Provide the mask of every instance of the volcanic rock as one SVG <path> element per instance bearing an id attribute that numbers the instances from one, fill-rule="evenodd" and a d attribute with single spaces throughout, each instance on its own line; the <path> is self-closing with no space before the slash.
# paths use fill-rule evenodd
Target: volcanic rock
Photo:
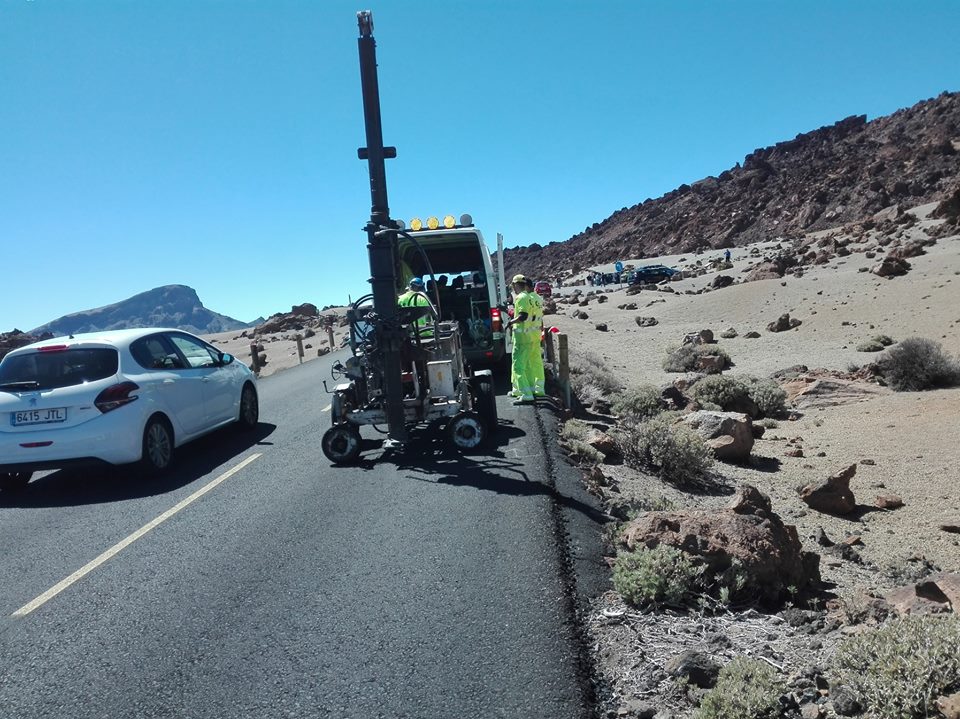
<path id="1" fill-rule="evenodd" d="M 622 543 L 631 550 L 640 546 L 651 548 L 664 544 L 680 549 L 704 564 L 709 572 L 719 575 L 737 562 L 739 570 L 746 574 L 746 587 L 763 601 L 776 602 L 789 594 L 792 589 L 801 591 L 819 580 L 819 556 L 803 551 L 795 526 L 784 524 L 779 516 L 772 511 L 769 498 L 751 485 L 743 485 L 727 508 L 716 510 L 698 510 L 649 512 L 629 522 L 621 536 Z"/>
<path id="2" fill-rule="evenodd" d="M 857 465 L 853 464 L 829 477 L 825 481 L 818 484 L 810 484 L 800 489 L 800 499 L 813 509 L 828 514 L 843 515 L 852 512 L 856 506 L 855 496 L 849 486 L 849 482 L 855 474 Z"/>

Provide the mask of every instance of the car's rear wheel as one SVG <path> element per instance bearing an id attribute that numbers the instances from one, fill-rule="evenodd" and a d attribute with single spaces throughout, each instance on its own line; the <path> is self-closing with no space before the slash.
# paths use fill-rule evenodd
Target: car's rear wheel
<path id="1" fill-rule="evenodd" d="M 258 426 L 259 420 L 259 411 L 258 396 L 254 387 L 247 383 L 243 388 L 240 400 L 240 408 L 238 422 L 238 426 L 244 430 L 253 430 Z"/>
<path id="2" fill-rule="evenodd" d="M 0 473 L 0 490 L 7 492 L 14 492 L 23 490 L 27 485 L 32 476 L 32 472 L 18 472 L 16 473 Z"/>
<path id="3" fill-rule="evenodd" d="M 145 474 L 152 476 L 161 474 L 170 467 L 173 462 L 174 450 L 174 439 L 172 430 L 168 422 L 164 418 L 155 416 L 149 420 L 144 431 L 142 454 L 140 465 Z"/>

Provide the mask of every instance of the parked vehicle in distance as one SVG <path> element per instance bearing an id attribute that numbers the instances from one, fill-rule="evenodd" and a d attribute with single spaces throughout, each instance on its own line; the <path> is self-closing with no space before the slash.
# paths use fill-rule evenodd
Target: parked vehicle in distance
<path id="1" fill-rule="evenodd" d="M 681 271 L 661 264 L 659 265 L 650 265 L 638 268 L 632 271 L 632 275 L 630 280 L 630 284 L 640 284 L 655 283 L 666 279 L 670 279 L 675 275 L 679 274 Z"/>
<path id="2" fill-rule="evenodd" d="M 175 448 L 221 427 L 234 423 L 245 430 L 257 427 L 260 418 L 255 374 L 242 362 L 189 333 L 177 329 L 151 328 L 88 333 L 48 339 L 10 351 L 0 362 L 0 490 L 22 489 L 35 471 L 91 464 L 118 465 L 137 463 L 142 475 L 160 474 L 173 463 Z"/>
<path id="3" fill-rule="evenodd" d="M 534 284 L 534 292 L 540 296 L 546 298 L 551 297 L 552 293 L 552 287 L 550 283 L 542 280 L 538 281 Z"/>

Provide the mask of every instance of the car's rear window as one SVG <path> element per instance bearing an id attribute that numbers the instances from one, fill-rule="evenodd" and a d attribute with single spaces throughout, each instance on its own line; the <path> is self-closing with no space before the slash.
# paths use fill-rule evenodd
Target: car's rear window
<path id="1" fill-rule="evenodd" d="M 106 348 L 78 348 L 64 350 L 28 353 L 16 355 L 9 355 L 0 362 L 0 391 L 20 389 L 27 390 L 36 389 L 43 390 L 77 385 L 109 377 L 117 373 L 119 364 L 118 352 L 114 349 Z"/>

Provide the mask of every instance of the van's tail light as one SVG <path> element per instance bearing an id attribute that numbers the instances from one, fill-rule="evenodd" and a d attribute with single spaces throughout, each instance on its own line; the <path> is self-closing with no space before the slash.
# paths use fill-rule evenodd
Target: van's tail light
<path id="1" fill-rule="evenodd" d="M 501 332 L 503 328 L 500 309 L 496 307 L 492 307 L 490 311 L 491 321 L 491 328 L 493 332 Z"/>
<path id="2" fill-rule="evenodd" d="M 130 396 L 130 393 L 139 389 L 139 386 L 132 382 L 126 381 L 106 388 L 96 398 L 94 404 L 102 413 L 106 413 L 136 400 L 138 396 Z"/>

